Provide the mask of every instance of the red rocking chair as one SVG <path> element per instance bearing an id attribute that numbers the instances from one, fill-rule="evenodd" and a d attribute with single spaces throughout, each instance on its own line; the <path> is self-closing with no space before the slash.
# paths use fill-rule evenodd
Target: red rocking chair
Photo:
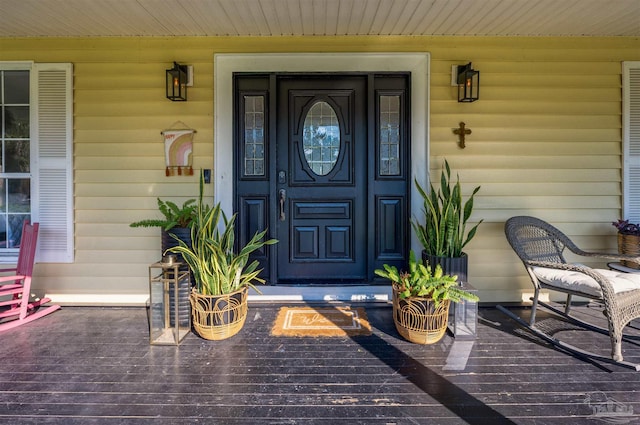
<path id="1" fill-rule="evenodd" d="M 59 305 L 50 305 L 45 308 L 40 306 L 52 300 L 48 298 L 36 299 L 30 303 L 32 273 L 35 260 L 39 223 L 31 224 L 26 220 L 23 226 L 18 261 L 15 268 L 0 269 L 0 273 L 14 273 L 6 276 L 0 276 L 0 331 L 4 331 L 35 320 L 59 309 Z"/>

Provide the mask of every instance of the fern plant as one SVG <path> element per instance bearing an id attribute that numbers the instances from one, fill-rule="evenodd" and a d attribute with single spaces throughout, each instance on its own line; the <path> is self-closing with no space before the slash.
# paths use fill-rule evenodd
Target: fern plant
<path id="1" fill-rule="evenodd" d="M 168 231 L 175 227 L 182 227 L 187 228 L 193 226 L 196 216 L 197 203 L 195 199 L 190 199 L 186 201 L 180 206 L 173 202 L 169 201 L 164 201 L 159 198 L 157 198 L 158 209 L 164 218 L 162 219 L 147 219 L 135 222 L 130 224 L 130 227 L 161 227 L 163 230 Z"/>
<path id="2" fill-rule="evenodd" d="M 419 297 L 431 299 L 437 305 L 446 300 L 457 302 L 464 300 L 479 301 L 476 295 L 460 289 L 457 280 L 457 276 L 452 276 L 444 274 L 439 264 L 432 270 L 431 266 L 426 266 L 416 260 L 415 252 L 411 251 L 409 256 L 408 271 L 399 271 L 395 266 L 383 265 L 383 269 L 377 269 L 374 271 L 376 275 L 390 280 L 397 287 L 399 299 L 403 299 L 413 297 Z"/>
<path id="3" fill-rule="evenodd" d="M 451 171 L 448 163 L 445 159 L 440 181 L 440 188 L 436 191 L 432 183 L 428 193 L 416 182 L 416 186 L 423 200 L 423 211 L 425 220 L 423 224 L 414 219 L 410 220 L 413 228 L 426 253 L 430 255 L 444 257 L 461 257 L 464 248 L 472 239 L 475 235 L 478 227 L 484 220 L 481 220 L 466 233 L 466 225 L 473 211 L 474 199 L 475 194 L 480 190 L 480 186 L 476 187 L 463 206 L 459 175 L 454 185 L 451 179 Z"/>

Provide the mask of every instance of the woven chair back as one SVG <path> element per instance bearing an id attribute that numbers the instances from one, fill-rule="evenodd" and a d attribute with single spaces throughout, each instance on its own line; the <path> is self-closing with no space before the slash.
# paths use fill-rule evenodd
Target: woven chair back
<path id="1" fill-rule="evenodd" d="M 519 216 L 508 219 L 505 225 L 505 234 L 509 243 L 523 262 L 536 261 L 544 261 L 560 263 L 566 263 L 563 253 L 565 247 L 573 245 L 566 235 L 556 228 L 541 220 L 534 217 L 524 216 Z"/>

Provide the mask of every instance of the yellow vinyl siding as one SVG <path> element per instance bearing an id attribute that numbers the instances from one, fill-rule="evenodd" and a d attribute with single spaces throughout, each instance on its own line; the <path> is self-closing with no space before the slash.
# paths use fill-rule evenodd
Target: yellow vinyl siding
<path id="1" fill-rule="evenodd" d="M 476 185 L 482 185 L 473 219 L 485 218 L 478 237 L 469 245 L 470 275 L 484 293 L 483 299 L 515 299 L 510 289 L 516 286 L 530 292 L 530 282 L 504 239 L 502 225 L 508 217 L 521 214 L 535 215 L 551 221 L 564 230 L 580 245 L 588 249 L 615 250 L 615 232 L 609 223 L 619 217 L 621 206 L 621 119 L 620 61 L 639 54 L 637 38 L 607 45 L 603 40 L 547 39 L 526 39 L 516 43 L 504 42 L 504 48 L 487 44 L 473 52 L 466 49 L 467 57 L 481 73 L 480 101 L 470 105 L 461 105 L 450 101 L 450 90 L 445 86 L 450 76 L 450 63 L 438 64 L 438 50 L 432 48 L 431 168 L 436 168 L 445 156 L 458 171 L 468 191 Z M 458 149 L 450 132 L 463 120 L 473 132 L 466 140 L 467 149 Z M 457 52 L 451 58 L 464 57 Z"/>
<path id="2" fill-rule="evenodd" d="M 506 218 L 519 214 L 536 215 L 555 223 L 585 248 L 615 250 L 615 232 L 609 223 L 619 217 L 621 209 L 621 61 L 640 60 L 640 39 L 631 37 L 599 38 L 416 37 L 357 37 L 276 37 L 14 38 L 0 38 L 0 61 L 72 62 L 74 66 L 74 147 L 76 258 L 75 264 L 37 264 L 35 286 L 54 293 L 121 293 L 138 294 L 147 292 L 147 265 L 159 258 L 159 229 L 129 229 L 129 222 L 157 215 L 156 196 L 181 203 L 197 195 L 197 175 L 165 178 L 163 145 L 160 132 L 179 120 L 197 130 L 194 142 L 194 168 L 213 168 L 214 144 L 214 93 L 213 58 L 215 53 L 284 52 L 430 52 L 431 57 L 429 78 L 430 166 L 432 175 L 438 176 L 445 157 L 463 182 L 465 193 L 481 184 L 472 220 L 486 219 L 467 250 L 470 256 L 470 276 L 485 301 L 517 301 L 530 285 L 524 271 L 504 239 L 502 227 Z M 451 66 L 471 62 L 481 73 L 480 101 L 467 105 L 455 102 L 456 88 L 451 86 Z M 194 66 L 194 87 L 188 88 L 188 102 L 169 102 L 164 95 L 164 73 L 174 60 Z M 453 130 L 463 120 L 472 131 L 465 150 L 459 149 Z M 213 185 L 208 185 L 206 199 L 213 200 Z"/>

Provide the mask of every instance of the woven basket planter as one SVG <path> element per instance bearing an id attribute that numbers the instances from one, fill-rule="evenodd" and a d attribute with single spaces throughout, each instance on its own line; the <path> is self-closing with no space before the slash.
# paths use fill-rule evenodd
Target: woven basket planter
<path id="1" fill-rule="evenodd" d="M 248 288 L 245 288 L 229 294 L 213 296 L 209 295 L 205 295 L 192 291 L 190 296 L 192 315 L 192 323 L 195 330 L 201 337 L 210 340 L 220 340 L 228 338 L 238 333 L 244 325 L 247 315 L 247 302 Z"/>
<path id="2" fill-rule="evenodd" d="M 444 335 L 447 329 L 450 300 L 445 300 L 436 307 L 434 303 L 431 299 L 416 297 L 412 297 L 404 299 L 399 299 L 397 288 L 394 284 L 393 289 L 393 315 L 396 328 L 402 337 L 413 343 L 422 344 L 432 344 L 438 342 Z"/>
<path id="3" fill-rule="evenodd" d="M 640 236 L 635 235 L 631 235 L 618 233 L 617 237 L 618 243 L 618 250 L 620 254 L 640 256 Z M 634 269 L 640 269 L 640 265 L 636 263 L 624 260 L 620 262 L 625 266 Z"/>

